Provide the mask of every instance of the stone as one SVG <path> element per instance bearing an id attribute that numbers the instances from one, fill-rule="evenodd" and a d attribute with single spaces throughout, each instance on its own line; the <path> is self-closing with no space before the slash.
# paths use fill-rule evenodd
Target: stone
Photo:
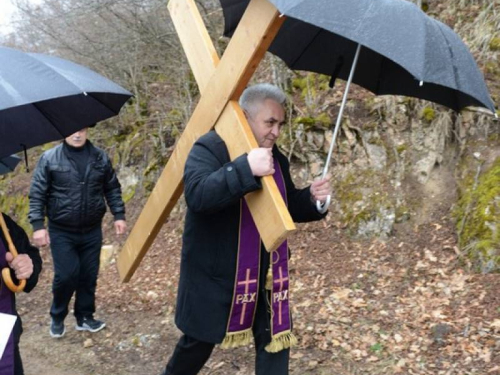
<path id="1" fill-rule="evenodd" d="M 105 245 L 101 247 L 100 260 L 100 271 L 101 271 L 107 268 L 114 258 L 115 253 L 115 249 L 116 250 L 114 245 Z"/>

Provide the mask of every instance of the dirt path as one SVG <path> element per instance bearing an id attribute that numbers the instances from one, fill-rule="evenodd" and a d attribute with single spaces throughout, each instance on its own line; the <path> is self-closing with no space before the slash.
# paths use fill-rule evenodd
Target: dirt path
<path id="1" fill-rule="evenodd" d="M 35 351 L 29 346 L 23 345 L 21 349 L 23 354 L 23 362 L 25 374 L 50 375 L 85 375 L 85 373 L 80 371 L 78 368 L 61 367 L 49 359 L 45 358 Z"/>
<path id="2" fill-rule="evenodd" d="M 477 374 L 500 374 L 500 275 L 474 275 L 462 268 L 458 260 L 453 225 L 447 219 L 446 212 L 436 212 L 428 222 L 397 227 L 395 236 L 386 242 L 351 240 L 337 224 L 330 219 L 324 222 L 300 225 L 298 233 L 291 239 L 292 249 L 291 276 L 293 280 L 292 299 L 295 331 L 300 341 L 300 346 L 291 352 L 291 375 L 368 375 L 417 374 L 442 375 Z M 98 287 L 97 318 L 105 320 L 108 328 L 95 334 L 75 332 L 73 316 L 67 317 L 67 335 L 57 341 L 48 335 L 51 271 L 51 261 L 47 251 L 43 252 L 45 267 L 39 285 L 32 293 L 20 296 L 18 306 L 24 322 L 25 331 L 22 337 L 22 351 L 27 375 L 106 375 L 159 374 L 180 335 L 173 323 L 173 316 L 178 277 L 181 221 L 175 218 L 167 223 L 130 284 L 120 284 L 115 265 L 111 265 L 101 273 Z M 224 351 L 217 349 L 200 375 L 253 375 L 253 347 Z"/>

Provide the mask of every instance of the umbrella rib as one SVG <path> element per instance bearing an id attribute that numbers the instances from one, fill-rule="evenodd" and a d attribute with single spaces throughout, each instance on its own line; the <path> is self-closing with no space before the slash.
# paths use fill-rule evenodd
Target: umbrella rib
<path id="1" fill-rule="evenodd" d="M 90 96 L 99 103 L 108 109 L 108 110 L 116 115 L 119 114 L 114 110 L 105 103 L 100 100 L 91 93 L 87 93 L 89 92 L 85 93 Z"/>
<path id="2" fill-rule="evenodd" d="M 311 38 L 309 42 L 306 46 L 306 47 L 302 49 L 301 53 L 294 59 L 290 65 L 290 67 L 293 67 L 298 60 L 304 55 L 306 51 L 312 44 L 318 36 L 319 34 L 322 30 L 321 28 L 317 27 L 318 30 L 317 31 L 313 38 Z"/>
<path id="3" fill-rule="evenodd" d="M 458 73 L 456 65 L 454 63 L 454 54 L 450 46 L 450 44 L 439 24 L 438 25 L 438 29 L 446 43 L 448 47 L 448 52 L 451 57 L 453 72 L 453 74 L 455 82 L 455 87 L 454 91 L 456 94 L 461 91 L 459 87 Z M 456 108 L 460 108 L 459 106 L 458 95 L 454 95 L 455 107 Z M 464 91 L 468 96 L 469 94 L 470 93 Z"/>
<path id="4" fill-rule="evenodd" d="M 54 127 L 56 131 L 60 134 L 61 138 L 62 138 L 66 137 L 64 135 L 56 125 L 50 119 L 38 105 L 39 101 L 38 103 L 31 103 L 32 106 Z"/>

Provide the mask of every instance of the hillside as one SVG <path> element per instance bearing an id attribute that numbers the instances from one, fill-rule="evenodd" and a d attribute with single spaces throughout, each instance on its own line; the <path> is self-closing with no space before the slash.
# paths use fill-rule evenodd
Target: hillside
<path id="1" fill-rule="evenodd" d="M 292 351 L 291 375 L 500 374 L 500 121 L 473 108 L 458 114 L 428 102 L 400 97 L 377 97 L 356 86 L 351 93 L 332 163 L 334 199 L 326 221 L 300 226 L 290 241 L 292 254 L 292 300 L 295 330 L 301 345 Z M 17 47 L 59 51 L 60 55 L 84 63 L 131 89 L 136 96 L 117 118 L 101 123 L 91 131 L 90 139 L 111 154 L 123 187 L 129 225 L 133 225 L 198 100 L 196 85 L 182 56 L 163 1 L 149 0 L 140 5 L 131 0 L 100 7 L 97 0 L 84 5 L 69 0 L 64 8 L 55 0 L 45 0 L 46 8 L 27 5 L 18 25 L 19 31 L 5 42 Z M 106 321 L 108 328 L 95 335 L 70 330 L 62 340 L 51 340 L 48 334 L 52 265 L 49 249 L 43 249 L 44 271 L 38 287 L 28 295 L 19 296 L 19 308 L 25 328 L 21 343 L 27 373 L 64 375 L 103 374 L 159 374 L 180 335 L 173 322 L 185 204 L 180 201 L 129 284 L 120 284 L 115 263 L 116 255 L 126 238 L 114 238 L 110 216 L 105 221 L 105 239 L 115 250 L 104 258 L 97 291 L 98 317 Z M 257 71 L 254 81 L 271 81 L 281 86 L 290 97 L 288 124 L 279 144 L 291 159 L 296 184 L 303 187 L 321 171 L 345 84 L 339 82 L 332 91 L 327 88 L 329 77 L 289 70 L 275 56 L 268 55 Z M 424 0 L 428 13 L 454 28 L 470 48 L 484 74 L 496 106 L 500 108 L 500 1 Z M 14 216 L 27 230 L 27 195 L 31 174 L 19 166 L 15 173 L 0 177 L 0 208 Z M 202 374 L 253 374 L 253 348 L 224 351 L 217 349 Z M 217 0 L 197 2 L 220 54 L 228 42 L 221 38 L 222 22 Z M 111 25 L 121 37 L 121 45 L 104 38 L 100 46 L 98 34 L 109 35 Z M 32 170 L 41 152 L 52 145 L 29 150 L 29 163 Z M 90 18 L 95 22 L 95 29 L 85 27 Z M 71 328 L 74 320 L 69 316 L 66 327 Z"/>

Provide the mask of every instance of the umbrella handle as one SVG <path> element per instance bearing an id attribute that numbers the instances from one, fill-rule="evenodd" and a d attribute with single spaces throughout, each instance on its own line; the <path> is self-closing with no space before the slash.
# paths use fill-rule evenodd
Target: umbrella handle
<path id="1" fill-rule="evenodd" d="M 316 207 L 318 212 L 322 214 L 326 213 L 326 212 L 328 209 L 331 202 L 331 195 L 328 195 L 326 201 L 322 203 L 321 201 L 317 200 L 316 203 Z"/>
<path id="2" fill-rule="evenodd" d="M 8 288 L 10 290 L 14 293 L 18 293 L 24 290 L 24 289 L 26 285 L 26 280 L 20 280 L 20 281 L 19 285 L 16 285 L 11 278 L 10 269 L 7 267 L 2 270 L 2 276 L 4 283 Z"/>
<path id="3" fill-rule="evenodd" d="M 2 277 L 5 284 L 12 292 L 16 293 L 20 292 L 25 289 L 26 284 L 26 280 L 21 280 L 18 286 L 13 281 L 11 277 L 11 273 L 9 267 L 2 268 Z M 0 215 L 0 225 L 3 233 L 7 241 L 9 249 L 14 258 L 18 256 L 18 253 L 16 248 L 12 241 L 9 231 L 5 223 L 2 212 Z"/>

